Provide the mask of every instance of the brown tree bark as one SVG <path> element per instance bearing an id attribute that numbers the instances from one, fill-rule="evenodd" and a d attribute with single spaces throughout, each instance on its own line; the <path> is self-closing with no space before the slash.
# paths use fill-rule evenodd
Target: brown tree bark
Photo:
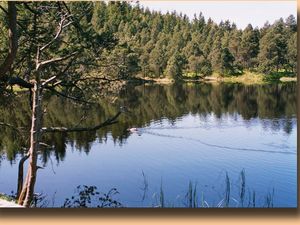
<path id="1" fill-rule="evenodd" d="M 30 156 L 28 152 L 24 157 L 20 160 L 18 168 L 18 179 L 17 190 L 17 194 L 16 198 L 19 198 L 20 195 L 23 187 L 23 175 L 24 167 L 24 163 L 29 157 Z"/>
<path id="2" fill-rule="evenodd" d="M 17 15 L 16 2 L 10 1 L 8 3 L 8 13 L 7 11 L 8 17 L 8 23 L 9 27 L 8 31 L 9 43 L 9 49 L 8 54 L 6 58 L 0 67 L 0 79 L 2 79 L 8 71 L 10 71 L 12 65 L 16 56 L 18 45 L 17 26 Z"/>
<path id="3" fill-rule="evenodd" d="M 34 87 L 32 89 L 33 102 L 32 109 L 32 121 L 30 138 L 29 161 L 29 166 L 24 184 L 21 192 L 19 196 L 18 203 L 26 207 L 30 207 L 32 201 L 34 196 L 34 188 L 36 180 L 37 170 L 38 169 L 37 164 L 37 153 L 39 150 L 41 137 L 42 117 L 42 89 L 39 79 L 34 83 Z"/>

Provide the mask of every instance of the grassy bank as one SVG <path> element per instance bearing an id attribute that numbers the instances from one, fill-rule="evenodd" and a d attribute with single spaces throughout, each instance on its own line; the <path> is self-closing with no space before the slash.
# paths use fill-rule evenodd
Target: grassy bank
<path id="1" fill-rule="evenodd" d="M 264 74 L 256 72 L 246 71 L 244 73 L 240 75 L 224 76 L 218 73 L 214 73 L 210 76 L 207 76 L 203 78 L 204 81 L 211 82 L 220 82 L 233 83 L 254 84 L 261 84 L 275 82 L 286 82 L 297 81 L 297 76 L 291 73 L 285 72 L 276 72 L 269 74 Z"/>
<path id="2" fill-rule="evenodd" d="M 206 76 L 202 77 L 191 73 L 184 73 L 182 81 L 185 82 L 214 82 L 237 83 L 242 83 L 247 85 L 254 84 L 263 84 L 277 82 L 293 82 L 297 81 L 297 76 L 293 75 L 294 74 L 284 72 L 280 72 L 268 74 L 264 74 L 255 72 L 246 71 L 241 75 L 224 76 L 218 73 L 214 73 L 210 76 Z M 175 80 L 170 78 L 164 77 L 166 78 L 159 78 L 143 77 L 145 78 L 140 78 L 146 81 L 161 84 L 169 84 L 175 82 Z"/>
<path id="3" fill-rule="evenodd" d="M 211 76 L 207 77 L 205 77 L 205 80 L 213 82 L 221 82 L 234 83 L 253 84 L 261 84 L 269 82 L 265 79 L 265 75 L 259 73 L 247 72 L 246 72 L 241 75 L 235 76 L 222 76 L 219 74 L 215 73 Z"/>
<path id="4" fill-rule="evenodd" d="M 242 75 L 238 75 L 224 76 L 220 74 L 215 72 L 211 75 L 202 77 L 201 76 L 197 76 L 193 73 L 185 73 L 181 81 L 186 82 L 212 82 L 216 83 L 220 82 L 231 83 L 240 83 L 248 85 L 253 84 L 263 84 L 277 82 L 296 82 L 298 77 L 291 73 L 283 72 L 279 72 L 268 74 L 268 75 L 260 73 L 255 72 L 245 71 Z M 124 80 L 125 83 L 141 83 L 139 84 L 146 83 L 167 84 L 171 84 L 175 82 L 175 80 L 171 78 L 167 77 L 159 78 L 147 77 L 143 77 L 139 75 L 135 77 Z M 21 92 L 26 91 L 29 89 L 22 88 L 17 85 L 12 86 L 14 92 Z"/>

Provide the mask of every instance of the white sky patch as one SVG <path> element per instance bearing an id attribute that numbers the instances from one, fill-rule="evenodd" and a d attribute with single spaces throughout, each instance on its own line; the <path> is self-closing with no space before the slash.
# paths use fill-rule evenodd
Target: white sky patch
<path id="1" fill-rule="evenodd" d="M 250 22 L 253 27 L 262 27 L 267 20 L 271 25 L 274 21 L 279 19 L 280 17 L 285 18 L 292 14 L 297 17 L 297 0 L 273 1 L 247 1 L 243 0 L 239 1 L 161 1 L 157 0 L 155 1 L 140 1 L 140 6 L 147 7 L 151 10 L 160 11 L 164 13 L 175 11 L 178 13 L 186 14 L 190 19 L 194 19 L 194 14 L 198 14 L 202 12 L 206 20 L 210 17 L 217 23 L 227 20 L 227 19 L 236 24 L 238 28 L 244 29 Z"/>

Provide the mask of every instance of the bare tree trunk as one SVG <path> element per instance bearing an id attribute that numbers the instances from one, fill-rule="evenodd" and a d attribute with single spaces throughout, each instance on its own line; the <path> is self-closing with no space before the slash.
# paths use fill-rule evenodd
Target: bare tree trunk
<path id="1" fill-rule="evenodd" d="M 38 79 L 34 86 L 32 92 L 33 93 L 32 116 L 32 122 L 30 138 L 29 160 L 29 167 L 27 172 L 26 179 L 19 197 L 18 203 L 29 208 L 34 196 L 34 188 L 36 180 L 37 168 L 37 153 L 39 150 L 39 145 L 41 137 L 42 117 L 42 88 L 39 80 Z"/>
<path id="2" fill-rule="evenodd" d="M 24 166 L 23 166 L 25 161 L 30 157 L 29 153 L 28 153 L 20 160 L 18 170 L 18 178 L 17 193 L 16 197 L 19 198 L 20 195 L 23 187 L 23 176 Z"/>
<path id="3" fill-rule="evenodd" d="M 9 28 L 8 32 L 9 42 L 9 50 L 8 54 L 6 58 L 0 67 L 0 78 L 5 76 L 6 73 L 10 70 L 15 58 L 17 51 L 18 45 L 17 26 L 17 14 L 16 3 L 12 1 L 9 1 L 8 4 L 8 13 L 7 11 L 8 17 L 8 24 Z"/>

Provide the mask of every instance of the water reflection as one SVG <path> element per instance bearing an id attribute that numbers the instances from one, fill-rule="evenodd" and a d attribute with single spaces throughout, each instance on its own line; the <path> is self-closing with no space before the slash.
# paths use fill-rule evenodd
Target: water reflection
<path id="1" fill-rule="evenodd" d="M 123 145 L 131 134 L 127 128 L 136 127 L 141 128 L 149 126 L 150 122 L 168 120 L 170 125 L 169 129 L 176 129 L 175 121 L 187 114 L 200 117 L 204 121 L 212 114 L 221 121 L 223 117 L 229 116 L 234 117 L 241 116 L 244 122 L 243 126 L 250 127 L 253 120 L 258 119 L 264 128 L 277 132 L 282 129 L 288 136 L 296 126 L 296 83 L 257 85 L 225 84 L 190 84 L 186 83 L 174 85 L 145 85 L 128 87 L 121 92 L 118 100 L 113 103 L 104 99 L 99 99 L 99 104 L 90 106 L 84 106 L 53 96 L 48 98 L 45 105 L 47 109 L 44 119 L 45 126 L 63 126 L 67 127 L 82 126 L 90 126 L 99 123 L 118 111 L 120 106 L 126 106 L 130 112 L 121 116 L 118 123 L 94 132 L 66 133 L 53 133 L 44 135 L 44 141 L 45 145 L 41 154 L 45 164 L 53 151 L 58 162 L 65 158 L 67 143 L 80 151 L 88 153 L 92 144 L 97 140 L 104 143 L 110 135 L 116 144 Z M 0 108 L 1 121 L 6 123 L 17 129 L 2 126 L 0 130 L 0 151 L 10 160 L 14 160 L 17 154 L 24 152 L 24 147 L 28 146 L 28 132 L 30 128 L 30 110 L 28 102 L 28 96 L 22 95 L 10 101 L 2 101 Z M 168 129 L 168 127 L 160 127 L 157 129 Z"/>

